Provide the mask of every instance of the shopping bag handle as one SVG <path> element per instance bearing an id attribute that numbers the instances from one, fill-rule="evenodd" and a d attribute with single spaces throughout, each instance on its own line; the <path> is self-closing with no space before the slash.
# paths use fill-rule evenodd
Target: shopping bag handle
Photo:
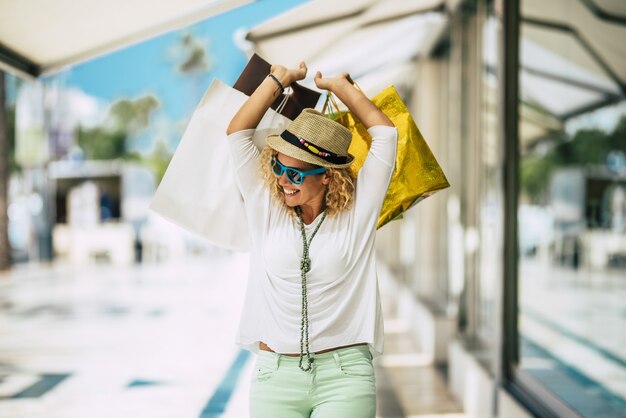
<path id="1" fill-rule="evenodd" d="M 336 102 L 334 95 L 329 91 L 327 91 L 326 94 L 324 103 L 321 114 L 322 113 L 328 116 L 332 119 L 338 119 L 339 115 L 339 108 Z"/>
<path id="2" fill-rule="evenodd" d="M 276 110 L 277 113 L 282 114 L 288 101 L 292 96 L 292 94 L 282 94 L 283 97 L 281 101 L 277 107 Z"/>
<path id="3" fill-rule="evenodd" d="M 338 104 L 338 99 L 333 95 L 331 91 L 327 90 L 326 92 L 326 96 L 322 110 L 321 114 L 322 113 L 328 116 L 332 119 L 337 120 L 341 120 L 343 117 Z M 346 74 L 346 79 L 356 88 L 360 91 L 364 93 L 360 86 L 351 78 L 349 74 Z"/>

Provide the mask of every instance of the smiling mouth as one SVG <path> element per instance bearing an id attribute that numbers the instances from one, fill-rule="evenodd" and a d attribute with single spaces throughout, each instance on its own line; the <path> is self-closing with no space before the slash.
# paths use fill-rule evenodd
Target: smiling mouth
<path id="1" fill-rule="evenodd" d="M 291 190 L 283 189 L 284 194 L 287 196 L 293 196 L 299 192 L 299 190 Z"/>

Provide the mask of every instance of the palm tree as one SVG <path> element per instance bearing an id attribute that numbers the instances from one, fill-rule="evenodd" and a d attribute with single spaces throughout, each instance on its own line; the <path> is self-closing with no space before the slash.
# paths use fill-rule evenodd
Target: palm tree
<path id="1" fill-rule="evenodd" d="M 170 58 L 175 62 L 175 71 L 179 74 L 189 76 L 192 82 L 192 91 L 189 97 L 191 104 L 195 105 L 201 96 L 204 90 L 202 87 L 204 78 L 214 68 L 214 61 L 209 52 L 209 40 L 197 37 L 191 33 L 187 32 L 182 34 L 177 42 L 172 45 L 169 51 Z"/>
<path id="2" fill-rule="evenodd" d="M 0 71 L 0 270 L 6 270 L 10 268 L 11 264 L 11 249 L 8 237 L 8 193 L 9 171 L 9 150 L 7 134 L 6 111 L 6 104 L 5 77 L 4 72 Z"/>
<path id="3" fill-rule="evenodd" d="M 201 40 L 195 37 L 190 33 L 186 33 L 181 36 L 178 46 L 180 55 L 182 55 L 182 60 L 178 63 L 177 70 L 181 73 L 189 75 L 197 75 L 202 76 L 212 69 L 213 63 L 206 51 L 206 47 Z"/>

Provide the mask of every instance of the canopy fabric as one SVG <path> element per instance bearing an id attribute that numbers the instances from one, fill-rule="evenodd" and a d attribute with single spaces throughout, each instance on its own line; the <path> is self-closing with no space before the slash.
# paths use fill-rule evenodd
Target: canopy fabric
<path id="1" fill-rule="evenodd" d="M 626 42 L 626 14 L 625 2 L 621 0 L 606 0 L 596 3 L 610 16 L 589 8 L 585 0 L 523 0 L 522 5 L 520 35 L 520 98 L 522 102 L 520 117 L 520 138 L 522 145 L 529 145 L 556 132 L 562 131 L 567 120 L 578 115 L 621 100 L 626 100 Z M 485 63 L 494 70 L 499 60 L 496 40 L 499 22 L 495 17 L 486 22 L 484 35 L 489 39 L 483 51 Z"/>
<path id="2" fill-rule="evenodd" d="M 626 3 L 622 0 L 595 0 L 595 2 L 601 10 L 610 13 L 623 16 L 626 16 Z"/>
<path id="3" fill-rule="evenodd" d="M 626 99 L 626 13 L 626 2 L 622 0 L 597 0 L 593 3 L 583 0 L 524 0 L 521 4 L 522 25 L 521 30 L 521 64 L 522 68 L 521 89 L 523 98 L 540 106 L 550 113 L 564 120 L 604 105 Z"/>
<path id="4" fill-rule="evenodd" d="M 445 29 L 447 21 L 444 12 L 446 0 L 377 0 L 348 0 L 339 2 L 335 0 L 316 0 L 302 5 L 252 28 L 246 36 L 248 53 L 256 52 L 270 62 L 293 66 L 300 60 L 306 61 L 310 69 L 332 74 L 345 70 L 355 78 L 359 78 L 359 83 L 366 91 L 376 91 L 381 86 L 392 84 L 400 87 L 413 78 L 412 67 L 405 64 L 414 61 L 416 57 L 428 55 Z"/>
<path id="5" fill-rule="evenodd" d="M 138 42 L 184 27 L 239 6 L 250 3 L 254 0 L 160 0 L 156 2 L 148 0 L 54 0 L 0 0 L 0 68 L 23 75 L 40 76 Z"/>
<path id="6" fill-rule="evenodd" d="M 520 94 L 523 102 L 532 106 L 524 112 L 524 138 L 537 138 L 561 128 L 564 121 L 579 114 L 626 98 L 626 2 L 622 0 L 525 0 L 521 2 L 520 77 Z M 444 8 L 450 8 L 450 2 L 434 0 L 391 1 L 353 0 L 315 0 L 287 12 L 251 29 L 247 35 L 249 52 L 256 52 L 271 62 L 296 66 L 295 60 L 305 59 L 311 68 L 330 72 L 349 71 L 366 90 L 391 83 L 402 86 L 413 77 L 406 64 L 430 53 L 448 24 Z M 494 69 L 498 64 L 497 42 L 489 42 L 484 57 L 486 63 Z M 496 22 L 488 22 L 485 30 L 497 37 Z"/>

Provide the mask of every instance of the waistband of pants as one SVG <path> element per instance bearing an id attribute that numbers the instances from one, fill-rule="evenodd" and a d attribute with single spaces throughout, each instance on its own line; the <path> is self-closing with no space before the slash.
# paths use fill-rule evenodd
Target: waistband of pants
<path id="1" fill-rule="evenodd" d="M 318 366 L 330 363 L 339 364 L 365 357 L 370 360 L 373 358 L 368 345 L 359 345 L 355 346 L 340 348 L 319 354 L 309 353 L 314 360 L 314 364 Z M 258 355 L 258 362 L 267 366 L 277 369 L 280 364 L 291 365 L 297 366 L 300 361 L 300 356 L 289 356 L 278 353 L 263 350 L 259 350 Z M 306 354 L 303 360 L 306 361 Z"/>

